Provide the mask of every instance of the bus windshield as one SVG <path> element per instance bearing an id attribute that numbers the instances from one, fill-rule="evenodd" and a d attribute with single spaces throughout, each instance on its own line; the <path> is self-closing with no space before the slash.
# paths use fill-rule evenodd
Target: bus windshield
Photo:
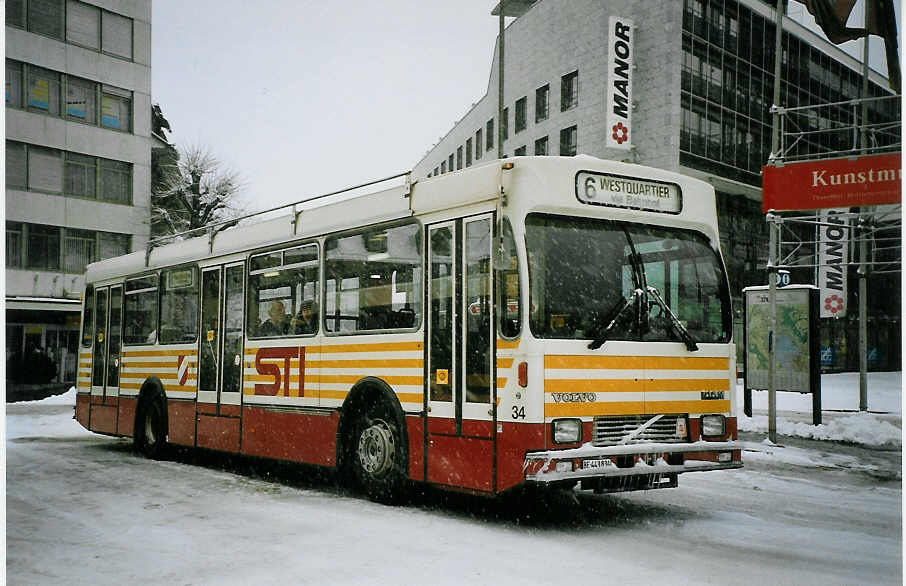
<path id="1" fill-rule="evenodd" d="M 684 341 L 691 348 L 695 342 L 726 342 L 730 340 L 731 320 L 729 296 L 721 262 L 705 236 L 694 231 L 597 219 L 531 213 L 525 220 L 530 280 L 530 328 L 538 338 L 656 341 Z"/>

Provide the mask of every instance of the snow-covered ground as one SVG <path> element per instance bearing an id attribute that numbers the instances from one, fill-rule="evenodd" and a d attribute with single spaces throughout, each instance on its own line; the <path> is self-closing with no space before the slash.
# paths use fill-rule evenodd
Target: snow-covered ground
<path id="1" fill-rule="evenodd" d="M 261 467 L 261 463 L 187 453 L 159 463 L 131 455 L 130 441 L 93 435 L 72 420 L 73 394 L 7 407 L 7 579 L 10 584 L 117 584 L 133 582 L 156 584 L 462 584 L 646 583 L 697 584 L 902 584 L 900 417 L 900 375 L 870 375 L 869 407 L 888 414 L 824 412 L 826 426 L 809 427 L 811 398 L 778 393 L 780 445 L 765 444 L 760 421 L 767 404 L 766 393 L 755 393 L 755 418 L 741 416 L 745 468 L 732 471 L 684 474 L 677 489 L 609 495 L 578 493 L 525 494 L 495 501 L 427 490 L 405 507 L 383 507 L 352 495 L 310 469 Z M 849 375 L 824 376 L 825 408 L 858 409 L 858 382 Z"/>

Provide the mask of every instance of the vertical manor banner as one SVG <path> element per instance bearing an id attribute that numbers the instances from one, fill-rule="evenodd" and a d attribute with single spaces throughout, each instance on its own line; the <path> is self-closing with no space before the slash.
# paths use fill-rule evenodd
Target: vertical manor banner
<path id="1" fill-rule="evenodd" d="M 848 208 L 823 209 L 819 215 L 818 264 L 818 283 L 820 291 L 819 302 L 820 317 L 844 317 L 846 313 L 847 291 L 847 258 L 849 230 L 846 220 L 840 218 L 840 214 L 848 212 Z"/>
<path id="2" fill-rule="evenodd" d="M 615 149 L 630 150 L 632 143 L 632 126 L 631 122 L 632 102 L 633 34 L 633 21 L 612 15 L 609 20 L 607 95 L 606 103 L 607 113 L 606 147 Z"/>

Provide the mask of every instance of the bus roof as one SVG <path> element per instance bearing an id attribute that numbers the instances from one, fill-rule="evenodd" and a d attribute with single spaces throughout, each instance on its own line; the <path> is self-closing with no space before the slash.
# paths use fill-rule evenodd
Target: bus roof
<path id="1" fill-rule="evenodd" d="M 86 279 L 88 283 L 121 277 L 172 265 L 234 254 L 376 223 L 441 211 L 474 204 L 496 205 L 502 186 L 508 197 L 507 211 L 562 210 L 576 213 L 638 220 L 638 210 L 610 208 L 586 205 L 577 199 L 576 181 L 581 171 L 678 185 L 681 193 L 696 195 L 683 198 L 682 211 L 674 217 L 686 222 L 696 221 L 716 235 L 716 214 L 713 188 L 703 181 L 669 171 L 582 155 L 572 157 L 516 157 L 493 161 L 411 183 L 409 174 L 403 174 L 249 215 L 241 219 L 237 226 L 232 221 L 204 231 L 153 240 L 146 249 L 87 265 Z M 380 183 L 402 177 L 403 184 L 389 187 Z M 552 195 L 565 192 L 572 194 L 552 203 Z M 361 187 L 379 186 L 362 194 Z"/>

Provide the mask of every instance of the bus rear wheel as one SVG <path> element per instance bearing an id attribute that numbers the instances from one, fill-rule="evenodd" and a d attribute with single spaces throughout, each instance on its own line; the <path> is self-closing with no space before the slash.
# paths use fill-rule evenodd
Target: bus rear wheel
<path id="1" fill-rule="evenodd" d="M 136 421 L 136 426 L 133 439 L 135 451 L 148 458 L 158 459 L 162 456 L 166 443 L 166 431 L 164 425 L 164 414 L 162 402 L 158 397 L 141 403 Z"/>
<path id="2" fill-rule="evenodd" d="M 389 504 L 397 503 L 403 498 L 406 482 L 405 472 L 406 464 L 400 431 L 389 409 L 378 408 L 358 418 L 352 440 L 352 466 L 356 482 L 373 501 Z"/>

